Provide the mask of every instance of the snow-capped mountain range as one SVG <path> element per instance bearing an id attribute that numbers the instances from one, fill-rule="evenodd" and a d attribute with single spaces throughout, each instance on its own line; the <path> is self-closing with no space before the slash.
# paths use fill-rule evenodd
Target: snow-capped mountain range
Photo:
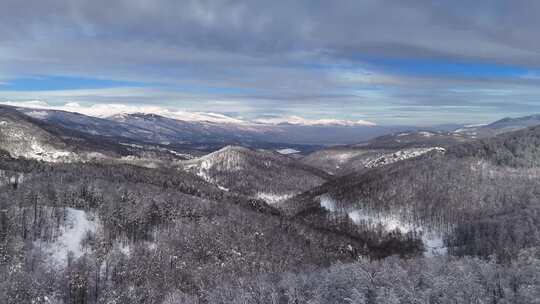
<path id="1" fill-rule="evenodd" d="M 16 107 L 20 112 L 39 120 L 60 125 L 67 128 L 99 136 L 118 137 L 147 142 L 171 144 L 212 144 L 221 147 L 230 144 L 256 146 L 262 143 L 276 143 L 314 145 L 341 144 L 360 142 L 376 136 L 411 128 L 411 127 L 395 127 L 379 126 L 366 121 L 356 121 L 329 119 L 318 119 L 312 120 L 294 116 L 282 118 L 268 118 L 257 120 L 246 120 L 230 117 L 222 114 L 178 111 L 167 110 L 157 107 L 140 107 L 140 108 L 111 105 L 109 109 L 104 109 L 102 104 L 91 107 L 81 107 L 75 104 L 70 104 L 60 107 L 53 107 L 39 103 L 26 104 L 31 107 Z M 295 148 L 287 145 L 280 148 Z"/>
<path id="2" fill-rule="evenodd" d="M 286 124 L 296 125 L 315 126 L 319 125 L 320 126 L 328 125 L 341 126 L 376 126 L 376 124 L 365 120 L 349 120 L 327 119 L 308 119 L 298 116 L 287 116 L 285 117 L 261 118 L 252 121 L 256 123 L 273 125 Z"/>
<path id="3" fill-rule="evenodd" d="M 295 116 L 284 118 L 268 118 L 257 121 L 248 121 L 213 113 L 190 113 L 149 107 L 141 109 L 148 112 L 127 113 L 133 108 L 117 106 L 108 112 L 100 106 L 83 108 L 75 104 L 64 105 L 69 111 L 48 109 L 46 104 L 35 103 L 30 108 L 7 106 L 0 106 L 7 118 L 2 120 L 2 130 L 6 147 L 10 147 L 12 155 L 23 156 L 29 153 L 45 160 L 75 159 L 74 153 L 80 156 L 80 151 L 99 152 L 106 155 L 134 155 L 126 149 L 140 149 L 136 154 L 143 152 L 148 157 L 153 153 L 164 154 L 174 158 L 178 155 L 192 154 L 193 150 L 209 152 L 217 150 L 228 145 L 244 146 L 279 151 L 297 151 L 303 155 L 320 149 L 322 145 L 350 144 L 349 149 L 366 151 L 385 150 L 376 152 L 377 157 L 388 152 L 392 153 L 409 148 L 422 148 L 443 147 L 481 137 L 526 127 L 540 122 L 539 116 L 531 116 L 520 118 L 504 119 L 485 126 L 468 126 L 450 132 L 403 126 L 388 127 L 375 125 L 365 121 L 345 121 L 330 119 L 308 120 Z M 92 116 L 74 112 L 82 108 Z M 111 117 L 104 114 L 112 112 L 119 112 Z"/>
<path id="4" fill-rule="evenodd" d="M 35 115 L 45 115 L 46 111 L 38 111 L 41 110 L 56 110 L 82 114 L 93 117 L 103 118 L 127 116 L 135 114 L 142 114 L 155 115 L 186 122 L 201 122 L 223 124 L 252 125 L 278 125 L 283 124 L 313 126 L 377 126 L 372 122 L 364 120 L 344 120 L 329 118 L 315 119 L 311 119 L 294 115 L 278 117 L 268 117 L 252 119 L 247 119 L 240 117 L 234 117 L 220 113 L 206 112 L 196 112 L 165 108 L 156 106 L 132 106 L 121 104 L 97 104 L 90 106 L 83 106 L 77 103 L 71 102 L 61 106 L 52 106 L 45 102 L 41 101 L 30 101 L 26 102 L 2 102 L 1 104 L 12 106 L 32 109 L 36 109 Z"/>

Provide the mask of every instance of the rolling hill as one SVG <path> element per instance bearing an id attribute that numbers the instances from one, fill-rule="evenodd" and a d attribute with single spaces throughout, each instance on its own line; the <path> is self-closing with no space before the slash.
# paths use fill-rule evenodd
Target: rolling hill
<path id="1" fill-rule="evenodd" d="M 293 195 L 321 184 L 331 177 L 325 172 L 305 165 L 290 157 L 266 150 L 256 150 L 235 146 L 228 146 L 220 150 L 192 160 L 182 162 L 181 165 L 186 171 L 191 172 L 222 188 L 262 199 L 273 204 L 281 202 Z"/>
<path id="2" fill-rule="evenodd" d="M 358 144 L 332 147 L 316 151 L 302 158 L 302 162 L 311 166 L 316 167 L 336 176 L 340 176 L 364 170 L 370 168 L 385 165 L 398 161 L 416 157 L 432 151 L 437 151 L 442 152 L 448 147 L 472 140 L 471 138 L 464 135 L 449 132 L 417 131 L 406 131 L 377 137 L 369 141 Z"/>
<path id="3" fill-rule="evenodd" d="M 513 259 L 519 250 L 537 245 L 540 241 L 534 234 L 527 234 L 527 230 L 537 231 L 540 223 L 535 219 L 540 213 L 540 202 L 536 193 L 540 193 L 540 184 L 537 178 L 540 174 L 539 154 L 540 150 L 540 126 L 500 135 L 492 138 L 473 141 L 448 147 L 444 153 L 427 153 L 422 156 L 344 175 L 290 199 L 284 205 L 292 216 L 302 218 L 316 225 L 324 220 L 325 216 L 340 216 L 366 229 L 382 229 L 389 232 L 397 228 L 403 233 L 414 231 L 423 235 L 424 246 L 442 248 L 456 255 L 470 254 L 486 256 L 496 254 L 502 259 Z M 528 228 L 522 230 L 524 222 Z"/>

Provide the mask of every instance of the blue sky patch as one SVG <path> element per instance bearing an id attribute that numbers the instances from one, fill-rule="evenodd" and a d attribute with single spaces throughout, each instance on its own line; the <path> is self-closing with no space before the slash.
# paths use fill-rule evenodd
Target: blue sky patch
<path id="1" fill-rule="evenodd" d="M 95 89 L 121 87 L 143 87 L 147 85 L 139 82 L 121 81 L 104 79 L 77 77 L 59 76 L 31 76 L 33 77 L 28 77 L 6 80 L 3 85 L 0 85 L 0 90 L 9 91 L 37 91 L 60 90 L 91 89 Z"/>

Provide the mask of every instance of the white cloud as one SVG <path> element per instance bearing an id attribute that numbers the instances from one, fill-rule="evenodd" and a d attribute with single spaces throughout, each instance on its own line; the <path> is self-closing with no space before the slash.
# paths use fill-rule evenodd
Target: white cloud
<path id="1" fill-rule="evenodd" d="M 50 105 L 46 102 L 38 100 L 29 100 L 27 101 L 10 101 L 2 102 L 2 104 L 13 106 L 17 106 L 29 108 L 46 108 Z"/>
<path id="2" fill-rule="evenodd" d="M 381 72 L 367 70 L 366 68 L 361 70 L 349 71 L 336 71 L 334 74 L 335 80 L 339 83 L 354 85 L 373 85 L 377 84 L 396 85 L 402 82 L 398 77 L 389 75 Z"/>

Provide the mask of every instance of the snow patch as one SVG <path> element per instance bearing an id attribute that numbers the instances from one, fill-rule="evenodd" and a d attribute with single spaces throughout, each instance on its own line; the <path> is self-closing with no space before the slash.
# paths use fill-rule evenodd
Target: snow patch
<path id="1" fill-rule="evenodd" d="M 23 183 L 24 179 L 24 175 L 23 173 L 19 173 L 11 172 L 3 170 L 0 170 L 0 186 L 2 186 L 10 184 L 10 185 L 19 184 Z"/>
<path id="2" fill-rule="evenodd" d="M 66 208 L 66 214 L 65 225 L 60 228 L 60 233 L 54 242 L 50 242 L 36 241 L 37 245 L 47 254 L 47 260 L 52 264 L 58 266 L 63 266 L 67 265 L 68 253 L 71 252 L 74 258 L 80 258 L 84 253 L 83 248 L 81 245 L 81 241 L 86 237 L 88 233 L 95 233 L 98 226 L 96 216 L 90 216 L 85 211 L 72 208 Z"/>
<path id="3" fill-rule="evenodd" d="M 41 145 L 35 141 L 33 141 L 30 147 L 32 150 L 22 156 L 50 162 L 66 161 L 77 157 L 73 152 L 52 149 L 48 149 Z"/>
<path id="4" fill-rule="evenodd" d="M 346 212 L 348 217 L 357 225 L 366 225 L 374 229 L 381 228 L 386 232 L 390 232 L 398 230 L 402 233 L 416 232 L 421 235 L 421 238 L 425 248 L 424 255 L 427 256 L 443 255 L 447 253 L 447 249 L 444 245 L 443 234 L 423 226 L 403 220 L 398 214 L 384 214 L 371 212 L 361 209 L 340 210 Z M 326 195 L 321 195 L 319 199 L 321 207 L 331 212 L 336 212 L 340 211 L 335 201 Z"/>
<path id="5" fill-rule="evenodd" d="M 417 157 L 430 152 L 433 151 L 444 153 L 447 149 L 440 147 L 430 147 L 428 148 L 414 148 L 410 149 L 402 150 L 389 154 L 385 154 L 367 162 L 365 167 L 369 168 L 373 168 L 382 166 L 397 162 L 399 161 Z"/>
<path id="6" fill-rule="evenodd" d="M 267 193 L 259 192 L 256 197 L 262 200 L 263 200 L 269 204 L 277 204 L 283 202 L 292 197 L 293 197 L 293 194 L 286 194 L 278 195 L 280 194 Z"/>
<path id="7" fill-rule="evenodd" d="M 480 124 L 473 124 L 463 126 L 466 128 L 470 128 L 481 127 L 489 125 L 486 123 L 482 123 Z"/>
<path id="8" fill-rule="evenodd" d="M 0 124 L 0 133 L 2 136 L 2 141 L 5 145 L 3 148 L 10 153 L 12 157 L 17 158 L 21 157 L 51 162 L 67 162 L 77 160 L 78 156 L 74 153 L 69 151 L 60 150 L 44 142 L 34 132 L 22 127 L 3 121 L 5 122 Z"/>
<path id="9" fill-rule="evenodd" d="M 223 191 L 227 191 L 227 192 L 231 190 L 227 188 L 219 185 L 216 185 L 219 189 Z"/>
<path id="10" fill-rule="evenodd" d="M 196 159 L 194 163 L 186 167 L 187 169 L 191 169 L 198 166 L 199 172 L 196 174 L 206 179 L 210 177 L 206 174 L 211 170 L 224 171 L 237 171 L 242 170 L 242 165 L 243 167 L 245 161 L 243 155 L 241 155 L 241 148 L 237 147 L 227 146 L 217 151 Z"/>
<path id="11" fill-rule="evenodd" d="M 435 134 L 430 132 L 424 131 L 420 131 L 422 132 L 418 132 L 419 135 L 425 137 L 431 137 L 435 135 Z"/>
<path id="12" fill-rule="evenodd" d="M 227 146 L 215 152 L 206 155 L 197 159 L 192 159 L 184 162 L 184 169 L 189 171 L 200 177 L 207 182 L 215 185 L 220 189 L 224 191 L 229 191 L 229 189 L 221 185 L 211 176 L 210 172 L 215 170 L 218 171 L 237 171 L 242 169 L 242 165 L 244 161 L 242 156 L 238 152 L 236 147 Z"/>
<path id="13" fill-rule="evenodd" d="M 39 119 L 44 119 L 48 117 L 48 112 L 44 111 L 31 111 L 29 112 L 25 112 L 25 114 L 34 118 Z"/>
<path id="14" fill-rule="evenodd" d="M 141 145 L 128 143 L 120 142 L 120 145 L 126 146 L 138 149 L 142 149 L 145 147 Z"/>
<path id="15" fill-rule="evenodd" d="M 280 149 L 275 151 L 278 152 L 280 154 L 285 155 L 296 154 L 301 152 L 295 149 L 290 148 L 286 148 L 284 149 Z"/>
<path id="16" fill-rule="evenodd" d="M 173 150 L 168 150 L 166 151 L 176 156 L 181 157 L 187 159 L 192 159 L 194 158 L 191 154 L 181 153 L 178 152 Z"/>

